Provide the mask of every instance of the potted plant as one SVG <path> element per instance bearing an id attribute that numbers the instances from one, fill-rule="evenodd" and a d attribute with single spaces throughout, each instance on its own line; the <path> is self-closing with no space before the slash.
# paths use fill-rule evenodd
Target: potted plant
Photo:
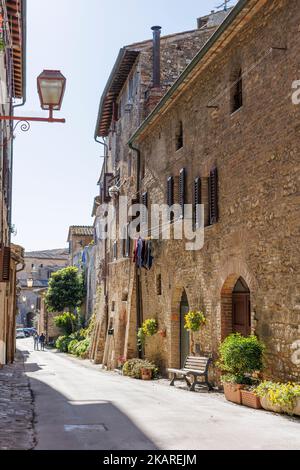
<path id="1" fill-rule="evenodd" d="M 119 356 L 118 359 L 118 369 L 121 370 L 122 370 L 123 367 L 126 361 L 126 358 L 123 356 Z"/>
<path id="2" fill-rule="evenodd" d="M 300 416 L 300 384 L 292 383 L 277 383 L 269 381 L 264 381 L 255 388 L 254 393 L 260 398 L 262 406 L 265 410 L 272 411 L 278 413 L 286 413 L 292 415 L 296 415 Z"/>
<path id="3" fill-rule="evenodd" d="M 142 367 L 141 370 L 141 379 L 144 380 L 152 380 L 152 369 L 147 367 Z"/>
<path id="4" fill-rule="evenodd" d="M 252 335 L 248 337 L 235 333 L 227 337 L 220 346 L 219 351 L 220 357 L 218 365 L 226 374 L 221 377 L 224 389 L 226 399 L 238 404 L 242 404 L 242 395 L 241 391 L 247 387 L 252 386 L 255 381 L 251 375 L 256 371 L 261 371 L 263 367 L 263 357 L 264 345 L 260 342 L 256 336 Z M 247 394 L 244 394 L 244 404 L 247 406 L 258 405 L 255 399 L 256 396 L 249 387 Z M 253 399 L 250 398 L 252 393 Z"/>
<path id="5" fill-rule="evenodd" d="M 200 330 L 202 326 L 206 323 L 206 319 L 204 313 L 200 311 L 189 311 L 185 316 L 185 323 L 184 328 L 188 330 L 189 331 L 196 332 Z"/>
<path id="6" fill-rule="evenodd" d="M 135 358 L 137 359 L 131 359 L 126 361 L 123 367 L 123 375 L 138 379 L 146 380 L 150 380 L 158 376 L 158 369 L 155 364 L 145 359 L 141 359 Z"/>

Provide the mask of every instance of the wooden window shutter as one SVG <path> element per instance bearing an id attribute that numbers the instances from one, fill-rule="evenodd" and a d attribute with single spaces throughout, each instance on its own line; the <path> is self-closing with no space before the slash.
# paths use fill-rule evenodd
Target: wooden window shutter
<path id="1" fill-rule="evenodd" d="M 117 258 L 117 241 L 115 241 L 113 245 L 113 259 L 116 260 Z"/>
<path id="2" fill-rule="evenodd" d="M 118 104 L 117 102 L 113 102 L 113 120 L 114 122 L 118 121 Z"/>
<path id="3" fill-rule="evenodd" d="M 170 208 L 174 203 L 174 179 L 171 175 L 167 180 L 167 203 Z"/>
<path id="4" fill-rule="evenodd" d="M 109 202 L 111 198 L 110 197 L 109 192 L 109 188 L 110 188 L 113 177 L 113 174 L 111 173 L 106 173 L 104 176 L 104 202 Z"/>
<path id="5" fill-rule="evenodd" d="M 217 168 L 213 168 L 210 173 L 209 182 L 209 196 L 210 218 L 210 224 L 212 225 L 218 222 L 218 215 L 219 217 L 218 210 L 218 173 Z"/>
<path id="6" fill-rule="evenodd" d="M 8 282 L 10 279 L 10 248 L 8 247 L 2 247 L 0 250 L 0 282 Z"/>
<path id="7" fill-rule="evenodd" d="M 202 204 L 201 191 L 201 178 L 197 177 L 194 181 L 193 201 L 193 220 L 194 228 L 198 228 L 200 223 L 200 220 L 198 220 L 197 213 L 197 209 L 196 211 L 197 205 L 198 205 Z"/>
<path id="8" fill-rule="evenodd" d="M 126 234 L 125 253 L 125 257 L 130 257 L 131 241 L 129 234 L 129 224 L 127 224 L 126 229 Z"/>
<path id="9" fill-rule="evenodd" d="M 182 209 L 182 216 L 184 216 L 184 206 L 186 202 L 186 172 L 185 168 L 184 168 L 180 170 L 179 179 L 179 203 Z"/>
<path id="10" fill-rule="evenodd" d="M 143 206 L 142 211 L 142 215 L 141 217 L 142 223 L 146 223 L 147 221 L 147 213 L 146 209 L 148 209 L 148 193 L 146 192 L 145 191 L 142 195 L 142 201 L 141 201 Z"/>

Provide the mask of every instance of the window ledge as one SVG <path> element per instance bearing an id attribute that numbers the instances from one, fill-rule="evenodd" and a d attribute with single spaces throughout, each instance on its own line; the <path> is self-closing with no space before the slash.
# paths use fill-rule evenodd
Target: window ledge
<path id="1" fill-rule="evenodd" d="M 243 110 L 243 104 L 241 107 L 234 111 L 230 114 L 230 117 L 233 117 L 242 110 Z"/>

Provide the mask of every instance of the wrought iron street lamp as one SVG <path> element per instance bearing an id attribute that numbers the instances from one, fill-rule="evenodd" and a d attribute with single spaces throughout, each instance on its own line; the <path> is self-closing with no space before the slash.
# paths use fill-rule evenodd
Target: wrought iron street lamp
<path id="1" fill-rule="evenodd" d="M 44 110 L 49 110 L 51 114 L 55 110 L 60 110 L 62 103 L 65 91 L 66 84 L 66 80 L 60 71 L 44 70 L 37 79 L 38 90 L 39 98 L 40 96 L 41 108 Z"/>
<path id="2" fill-rule="evenodd" d="M 17 121 L 14 130 L 20 122 L 22 122 L 21 131 L 28 131 L 30 127 L 29 122 L 38 122 L 61 123 L 66 123 L 65 119 L 59 119 L 53 118 L 53 111 L 61 110 L 61 108 L 66 86 L 66 79 L 60 71 L 52 70 L 45 70 L 37 77 L 37 84 L 38 92 L 42 110 L 49 110 L 49 117 L 45 118 L 36 117 L 4 116 L 0 116 L 0 121 Z"/>

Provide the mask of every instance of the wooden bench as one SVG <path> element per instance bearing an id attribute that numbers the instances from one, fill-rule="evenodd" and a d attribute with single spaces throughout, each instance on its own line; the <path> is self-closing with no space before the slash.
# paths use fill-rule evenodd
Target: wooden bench
<path id="1" fill-rule="evenodd" d="M 183 377 L 186 382 L 188 386 L 190 391 L 195 391 L 195 385 L 206 385 L 209 391 L 213 389 L 212 385 L 208 382 L 208 372 L 209 366 L 212 362 L 211 358 L 203 356 L 187 356 L 183 369 L 168 368 L 166 371 L 174 375 L 173 376 L 169 386 L 174 386 L 175 380 L 179 380 L 179 377 Z M 192 384 L 188 379 L 189 375 L 193 377 Z M 204 381 L 197 380 L 198 377 L 204 377 Z"/>

